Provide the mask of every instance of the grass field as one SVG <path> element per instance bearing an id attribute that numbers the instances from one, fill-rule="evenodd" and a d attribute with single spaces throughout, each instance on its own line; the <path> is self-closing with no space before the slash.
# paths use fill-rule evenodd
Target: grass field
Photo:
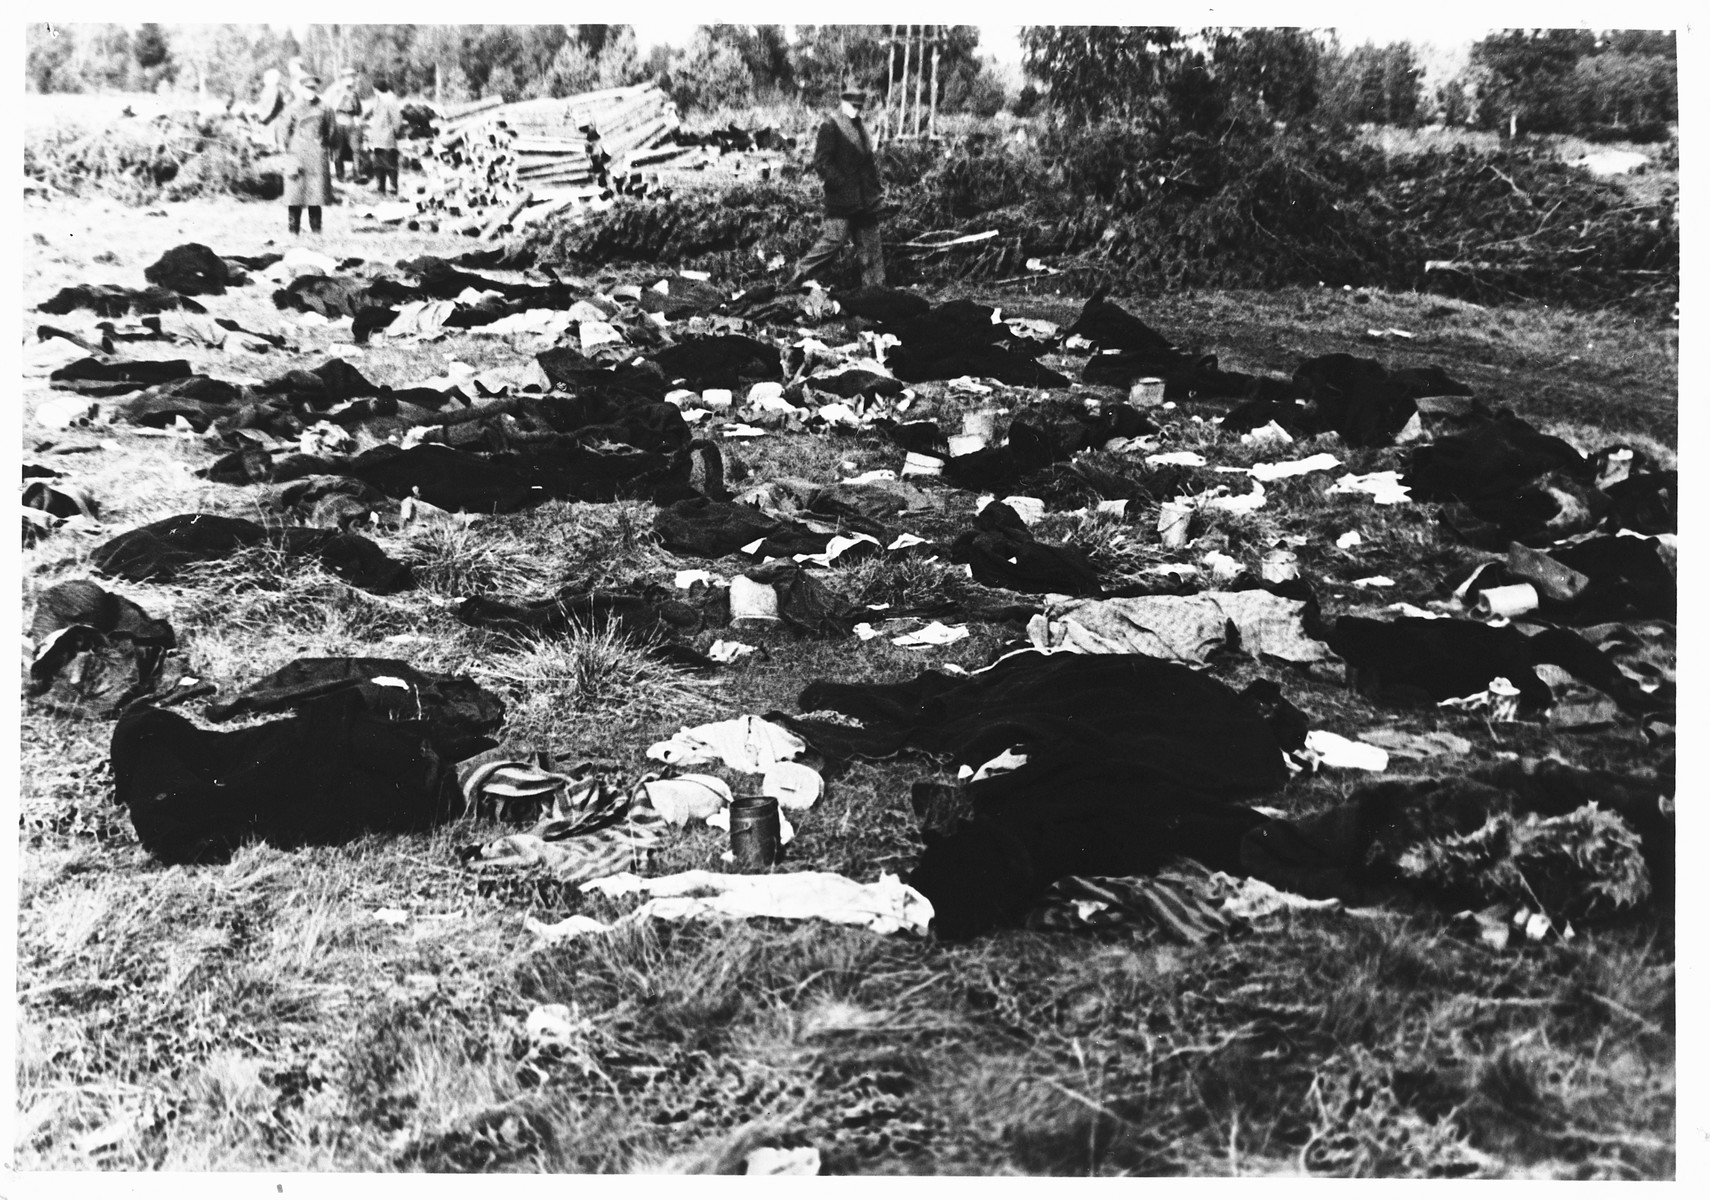
<path id="1" fill-rule="evenodd" d="M 483 888 L 452 851 L 497 832 L 489 824 L 289 853 L 254 845 L 220 867 L 162 868 L 141 851 L 106 777 L 107 726 L 24 711 L 21 755 L 16 1164 L 26 1168 L 730 1172 L 753 1146 L 815 1146 L 832 1173 L 1329 1174 L 1669 1179 L 1675 1171 L 1675 972 L 1671 915 L 1496 954 L 1428 912 L 1293 914 L 1244 939 L 1191 950 L 1142 935 L 995 934 L 964 946 L 808 924 L 653 925 L 538 949 L 523 916 L 558 917 L 578 900 L 548 890 Z M 649 743 L 688 723 L 785 708 L 811 679 L 894 680 L 940 662 L 979 666 L 1012 631 L 989 625 L 945 650 L 769 637 L 767 650 L 704 683 L 589 638 L 521 651 L 455 622 L 442 601 L 475 583 L 541 596 L 570 580 L 668 580 L 679 566 L 741 567 L 676 559 L 648 541 L 651 505 L 567 505 L 476 522 L 471 538 L 387 543 L 399 555 L 435 562 L 426 593 L 374 598 L 318 571 L 223 573 L 116 589 L 172 623 L 197 675 L 238 686 L 303 654 L 403 655 L 423 669 L 466 672 L 508 700 L 507 736 L 546 738 L 568 763 L 591 758 L 632 779 Z M 1587 451 L 1623 440 L 1675 465 L 1678 329 L 1539 307 L 1488 309 L 1425 295 L 1301 290 L 1160 296 L 1130 303 L 1149 323 L 1237 368 L 1285 371 L 1307 354 L 1349 349 L 1401 365 L 1433 363 Z M 144 265 L 183 240 L 248 255 L 286 244 L 280 207 L 221 199 L 135 210 L 89 200 L 24 208 L 24 340 L 42 319 L 27 308 L 73 282 L 141 284 Z M 1381 595 L 1325 585 L 1327 613 L 1369 613 L 1424 593 L 1471 552 L 1443 540 L 1426 513 L 1324 494 L 1324 475 L 1276 485 L 1271 507 L 1205 542 L 1248 557 L 1266 534 L 1306 533 L 1301 566 L 1311 578 L 1390 574 L 1399 586 Z M 943 776 L 925 759 L 849 766 L 801 822 L 788 865 L 868 878 L 909 869 L 921 845 L 905 797 L 913 780 Z M 194 479 L 213 452 L 194 441 L 114 428 L 95 452 L 67 457 L 113 533 L 181 511 L 251 512 L 247 491 Z M 505 341 L 457 334 L 433 345 L 356 350 L 337 328 L 297 330 L 300 354 L 235 355 L 132 344 L 234 380 L 345 356 L 374 381 L 394 384 L 517 357 Z M 1552 751 L 1580 765 L 1645 766 L 1653 754 L 1630 728 L 1574 737 L 1430 713 L 1405 719 L 1472 739 L 1474 762 Z M 900 454 L 875 436 L 769 437 L 736 450 L 753 480 L 897 465 Z M 320 249 L 379 262 L 469 248 L 468 240 L 364 229 L 348 207 L 331 208 Z M 1321 727 L 1345 734 L 1393 722 L 1324 677 L 1287 674 L 1283 689 Z M 580 1032 L 545 1080 L 521 1067 L 524 1019 L 540 1003 L 573 1005 Z M 58 533 L 23 554 L 23 616 L 44 586 L 84 575 L 93 539 Z M 825 571 L 825 582 L 855 599 L 934 595 L 948 575 L 868 565 Z M 1044 529 L 1108 556 L 1162 557 L 1140 529 L 1054 516 Z M 658 869 L 717 868 L 724 835 L 695 826 L 674 837 Z M 1070 320 L 1081 296 L 953 290 L 1003 305 L 1007 314 Z M 1271 799 L 1290 812 L 1326 807 L 1358 781 L 1330 771 Z M 211 300 L 210 311 L 262 328 L 282 323 L 262 286 Z M 1181 418 L 1166 439 L 1236 462 L 1242 448 Z M 924 412 L 954 419 L 965 403 L 927 385 Z M 1345 453 L 1356 472 L 1392 466 L 1395 450 Z M 1236 686 L 1266 670 L 1241 662 L 1212 669 Z M 1417 336 L 1376 346 L 1363 333 L 1393 326 Z M 65 439 L 25 421 L 24 448 Z M 1357 551 L 1336 550 L 1335 532 L 1363 529 Z M 942 527 L 966 520 L 963 495 Z M 26 414 L 47 394 L 25 388 Z"/>

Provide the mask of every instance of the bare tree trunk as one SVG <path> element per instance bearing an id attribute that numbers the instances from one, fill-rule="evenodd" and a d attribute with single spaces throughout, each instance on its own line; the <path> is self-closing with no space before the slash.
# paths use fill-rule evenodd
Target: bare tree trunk
<path id="1" fill-rule="evenodd" d="M 886 50 L 887 82 L 881 119 L 879 135 L 882 140 L 889 140 L 893 132 L 891 128 L 892 102 L 895 92 L 896 70 L 896 54 L 895 35 L 896 25 L 886 25 L 886 35 L 885 42 Z"/>
<path id="2" fill-rule="evenodd" d="M 935 34 L 932 50 L 932 57 L 929 102 L 928 127 L 928 139 L 936 138 L 936 103 L 938 92 L 939 45 Z"/>
<path id="3" fill-rule="evenodd" d="M 913 25 L 907 25 L 905 31 L 903 69 L 898 108 L 898 137 L 902 136 L 906 131 L 907 119 L 907 89 L 913 43 Z"/>

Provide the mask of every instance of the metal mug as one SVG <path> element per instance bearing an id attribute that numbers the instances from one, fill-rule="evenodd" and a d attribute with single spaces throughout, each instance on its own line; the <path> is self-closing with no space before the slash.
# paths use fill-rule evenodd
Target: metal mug
<path id="1" fill-rule="evenodd" d="M 774 865 L 779 859 L 781 851 L 781 830 L 778 801 L 774 798 L 761 796 L 745 796 L 734 799 L 730 808 L 730 840 L 736 866 L 744 870 L 758 870 Z"/>

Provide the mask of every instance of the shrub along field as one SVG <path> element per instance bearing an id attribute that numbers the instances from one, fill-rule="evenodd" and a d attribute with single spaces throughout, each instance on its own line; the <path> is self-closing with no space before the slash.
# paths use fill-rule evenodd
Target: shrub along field
<path id="1" fill-rule="evenodd" d="M 1658 1178 L 1674 1174 L 1675 1021 L 1673 916 L 1657 913 L 1555 942 L 1491 951 L 1428 910 L 1284 914 L 1245 938 L 1188 949 L 1147 933 L 996 933 L 964 945 L 808 923 L 646 924 L 543 949 L 523 921 L 613 908 L 528 879 L 493 886 L 460 867 L 455 849 L 501 832 L 488 822 L 290 853 L 253 845 L 222 866 L 163 868 L 142 852 L 110 793 L 107 726 L 25 710 L 22 727 L 17 1160 L 20 1167 L 737 1172 L 751 1147 L 815 1146 L 828 1172 L 906 1173 L 1475 1175 Z M 380 598 L 260 554 L 166 584 L 118 588 L 173 627 L 195 675 L 237 686 L 303 655 L 403 655 L 420 668 L 468 673 L 508 702 L 507 737 L 544 739 L 565 763 L 591 759 L 619 781 L 645 770 L 645 747 L 683 725 L 795 705 L 809 680 L 899 680 L 935 664 L 981 665 L 1019 629 L 975 623 L 969 640 L 935 650 L 764 634 L 765 652 L 701 680 L 598 636 L 517 645 L 457 623 L 449 601 L 476 590 L 543 596 L 568 582 L 667 581 L 681 567 L 741 568 L 676 558 L 651 539 L 651 504 L 563 504 L 477 521 L 469 532 L 389 539 L 388 549 L 421 564 L 421 591 Z M 1288 370 L 1305 355 L 1348 349 L 1401 365 L 1434 364 L 1587 450 L 1621 438 L 1674 466 L 1677 334 L 1672 322 L 1530 304 L 1484 306 L 1410 291 L 1285 286 L 1275 291 L 1183 290 L 1123 301 L 1151 324 L 1239 369 Z M 1469 555 L 1419 509 L 1326 494 L 1324 475 L 1277 483 L 1267 509 L 1217 525 L 1201 543 L 1247 559 L 1277 534 L 1303 534 L 1307 578 L 1391 575 L 1398 586 L 1381 595 L 1325 584 L 1327 611 L 1365 613 L 1424 594 Z M 223 197 L 142 210 L 91 200 L 26 205 L 25 306 L 75 282 L 141 283 L 141 268 L 183 240 L 250 255 L 285 242 L 280 208 Z M 782 869 L 828 869 L 866 880 L 909 869 L 921 846 L 907 791 L 917 778 L 951 779 L 926 759 L 906 758 L 834 770 Z M 194 438 L 146 436 L 118 426 L 70 462 L 113 532 L 182 511 L 252 512 L 248 491 L 195 479 L 214 453 Z M 1573 737 L 1428 710 L 1396 723 L 1468 737 L 1474 762 L 1553 751 L 1582 766 L 1655 767 L 1656 754 L 1629 728 Z M 901 453 L 874 434 L 773 435 L 733 449 L 751 481 L 898 466 Z M 516 356 L 505 342 L 457 333 L 429 346 L 377 345 L 352 361 L 375 382 L 396 384 Z M 859 602 L 901 602 L 977 587 L 947 564 L 869 562 L 822 572 L 826 585 Z M 1230 683 L 1271 676 L 1318 727 L 1355 734 L 1372 714 L 1335 680 L 1238 659 L 1209 668 Z M 1107 571 L 1163 560 L 1143 513 L 1135 523 L 1053 514 L 1039 533 L 1083 545 Z M 331 208 L 321 249 L 381 262 L 467 248 L 455 238 L 359 229 L 345 208 Z M 1086 293 L 1061 287 L 939 282 L 928 293 L 1003 304 L 1006 314 L 1070 321 Z M 24 551 L 24 614 L 47 585 L 85 575 L 93 539 L 64 533 Z M 545 1074 L 523 1062 L 525 1018 L 542 1003 L 570 1005 L 578 1032 Z M 695 826 L 671 836 L 657 869 L 719 868 L 724 835 Z M 1353 772 L 1299 779 L 1272 801 L 1289 812 L 1318 811 L 1348 793 Z M 270 376 L 296 360 L 174 348 L 215 377 Z M 264 288 L 251 286 L 209 303 L 254 329 L 279 323 Z M 1246 462 L 1234 440 L 1176 414 L 1166 440 Z M 300 329 L 301 366 L 352 353 L 350 332 Z M 922 408 L 952 424 L 968 403 L 926 384 Z M 1337 449 L 1354 472 L 1389 468 L 1398 451 Z M 1361 346 L 1371 327 L 1410 329 L 1415 340 Z M 25 422 L 25 451 L 63 437 Z M 899 220 L 891 237 L 955 223 Z M 1352 552 L 1334 546 L 1348 528 L 1365 536 Z M 616 267 L 601 280 L 652 278 Z"/>
<path id="2" fill-rule="evenodd" d="M 1665 315 L 1678 300 L 1679 238 L 1672 171 L 1602 181 L 1562 158 L 1585 144 L 1550 138 L 1494 148 L 1463 134 L 1389 147 L 1376 140 L 1347 141 L 1312 132 L 1218 140 L 1195 133 L 1161 134 L 1117 122 L 1073 130 L 1032 127 L 965 129 L 944 147 L 893 142 L 882 153 L 893 240 L 917 245 L 897 266 L 901 282 L 971 279 L 1026 281 L 1037 258 L 1064 275 L 1048 277 L 1045 286 L 1110 287 L 1149 294 L 1208 287 L 1345 286 L 1427 291 L 1481 302 L 1526 300 Z M 698 188 L 690 175 L 671 198 L 628 204 L 585 219 L 541 226 L 528 240 L 545 261 L 672 261 L 714 269 L 733 280 L 749 277 L 774 253 L 799 257 L 818 231 L 818 184 L 812 176 L 786 169 L 779 178 L 731 187 Z M 997 236 L 944 251 L 918 247 L 984 231 Z"/>

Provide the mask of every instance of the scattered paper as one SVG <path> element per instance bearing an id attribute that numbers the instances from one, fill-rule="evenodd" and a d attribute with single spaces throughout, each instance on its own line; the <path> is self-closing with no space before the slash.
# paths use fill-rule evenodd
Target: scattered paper
<path id="1" fill-rule="evenodd" d="M 893 644 L 900 647 L 912 647 L 939 646 L 955 643 L 968 637 L 969 631 L 966 625 L 956 626 L 947 626 L 936 620 L 921 629 L 892 639 Z"/>
<path id="2" fill-rule="evenodd" d="M 1383 748 L 1346 738 L 1327 731 L 1313 730 L 1306 735 L 1305 748 L 1323 766 L 1379 772 L 1387 770 L 1389 755 Z"/>
<path id="3" fill-rule="evenodd" d="M 1327 494 L 1366 494 L 1371 496 L 1376 503 L 1385 505 L 1410 503 L 1411 499 L 1408 488 L 1400 483 L 1400 473 L 1392 470 L 1368 473 L 1363 475 L 1345 474 L 1328 490 Z"/>
<path id="4" fill-rule="evenodd" d="M 581 937 L 589 934 L 610 932 L 612 927 L 593 918 L 577 913 L 557 923 L 550 924 L 544 923 L 531 916 L 524 916 L 524 929 L 549 944 Z"/>
<path id="5" fill-rule="evenodd" d="M 1147 464 L 1152 466 L 1169 465 L 1177 465 L 1193 467 L 1203 467 L 1208 463 L 1203 455 L 1192 451 L 1177 451 L 1157 454 L 1148 455 L 1145 460 Z"/>
<path id="6" fill-rule="evenodd" d="M 1357 531 L 1348 531 L 1340 536 L 1335 543 L 1339 549 L 1350 549 L 1363 543 L 1362 535 Z"/>
<path id="7" fill-rule="evenodd" d="M 1291 444 L 1294 440 L 1291 434 L 1273 419 L 1265 425 L 1242 434 L 1240 440 L 1243 445 L 1260 447 Z"/>
<path id="8" fill-rule="evenodd" d="M 1296 477 L 1317 471 L 1329 470 L 1342 465 L 1340 460 L 1329 453 L 1320 453 L 1298 460 L 1255 464 L 1248 472 L 1256 479 L 1266 482 L 1284 478 Z"/>
<path id="9" fill-rule="evenodd" d="M 757 647 L 736 641 L 716 640 L 707 652 L 707 657 L 720 664 L 728 664 L 757 652 Z"/>

